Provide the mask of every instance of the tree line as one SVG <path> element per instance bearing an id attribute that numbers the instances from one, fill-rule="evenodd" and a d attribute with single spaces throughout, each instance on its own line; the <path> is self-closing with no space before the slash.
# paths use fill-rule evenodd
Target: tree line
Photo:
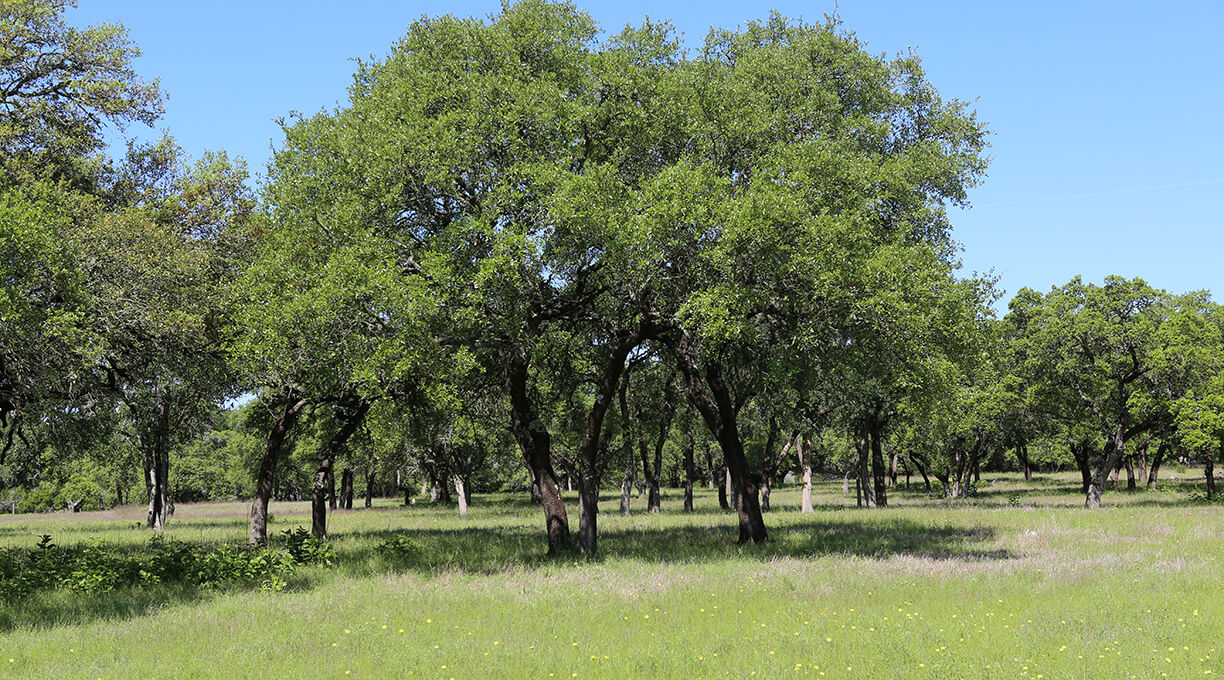
<path id="1" fill-rule="evenodd" d="M 359 61 L 343 107 L 282 119 L 284 136 L 261 187 L 251 188 L 243 163 L 217 151 L 191 164 L 170 137 L 107 155 L 107 130 L 157 120 L 164 94 L 130 68 L 139 51 L 117 24 L 75 30 L 64 23 L 65 0 L 29 0 L 0 9 L 0 165 L 0 472 L 3 484 L 45 505 L 105 493 L 119 504 L 143 491 L 150 528 L 161 529 L 178 498 L 252 497 L 249 542 L 267 543 L 267 510 L 272 498 L 310 497 L 315 536 L 325 536 L 328 509 L 353 499 L 356 471 L 365 473 L 366 496 L 425 488 L 455 498 L 465 513 L 473 489 L 527 488 L 542 509 L 548 549 L 597 554 L 600 491 L 620 488 L 624 514 L 638 484 L 656 512 L 664 483 L 683 486 L 688 510 L 694 483 L 719 486 L 737 516 L 740 543 L 764 541 L 770 492 L 790 471 L 803 487 L 803 511 L 810 511 L 813 474 L 838 473 L 867 507 L 883 507 L 900 469 L 953 496 L 967 496 L 982 465 L 1076 464 L 1088 507 L 1098 507 L 1110 472 L 1158 467 L 1172 455 L 1200 459 L 1213 495 L 1212 464 L 1223 439 L 1224 316 L 1205 292 L 1173 296 L 1138 279 L 1075 280 L 1044 293 L 1022 289 L 999 319 L 994 279 L 960 272 L 947 211 L 984 177 L 988 131 L 965 102 L 940 97 L 915 55 L 875 56 L 834 18 L 814 25 L 773 15 L 735 30 L 712 30 L 698 48 L 686 49 L 670 24 L 647 21 L 607 36 L 573 4 L 523 0 L 484 20 L 446 16 L 418 20 L 381 60 Z M 577 530 L 573 532 L 563 486 L 577 490 Z"/>

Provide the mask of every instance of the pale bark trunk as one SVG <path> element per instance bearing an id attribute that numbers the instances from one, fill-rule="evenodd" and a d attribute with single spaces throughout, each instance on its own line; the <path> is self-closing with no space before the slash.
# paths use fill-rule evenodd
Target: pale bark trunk
<path id="1" fill-rule="evenodd" d="M 459 512 L 460 517 L 466 517 L 468 513 L 468 503 L 464 480 L 460 474 L 453 474 L 453 480 L 458 500 Z"/>
<path id="2" fill-rule="evenodd" d="M 812 470 L 810 457 L 810 453 L 803 445 L 802 437 L 796 440 L 797 454 L 799 457 L 802 470 L 802 480 L 801 513 L 813 513 L 812 492 Z"/>

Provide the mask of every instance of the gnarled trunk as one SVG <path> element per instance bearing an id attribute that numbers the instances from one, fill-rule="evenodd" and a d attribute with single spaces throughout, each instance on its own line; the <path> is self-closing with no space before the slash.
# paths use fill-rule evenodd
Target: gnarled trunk
<path id="1" fill-rule="evenodd" d="M 1026 443 L 1022 442 L 1016 445 L 1015 449 L 1018 460 L 1027 483 L 1032 481 L 1032 471 Z"/>
<path id="2" fill-rule="evenodd" d="M 751 476 L 738 429 L 737 416 L 738 410 L 723 379 L 720 366 L 715 362 L 707 365 L 703 376 L 697 366 L 688 335 L 683 333 L 670 347 L 684 376 L 689 400 L 702 416 L 707 426 L 722 449 L 731 479 L 734 503 L 739 517 L 739 543 L 766 541 L 767 535 L 758 499 L 758 484 Z"/>
<path id="3" fill-rule="evenodd" d="M 1147 488 L 1151 489 L 1156 487 L 1158 479 L 1159 470 L 1169 450 L 1169 445 L 1163 438 L 1155 456 L 1152 461 L 1147 478 Z"/>
<path id="4" fill-rule="evenodd" d="M 1109 472 L 1118 466 L 1120 458 L 1125 454 L 1124 425 L 1118 425 L 1105 444 L 1101 461 L 1097 469 L 1086 496 L 1085 507 L 1091 509 L 1099 508 L 1101 504 L 1101 496 L 1103 492 L 1106 477 Z"/>
<path id="5" fill-rule="evenodd" d="M 528 353 L 526 347 L 519 347 L 509 353 L 506 371 L 506 383 L 511 405 L 511 429 L 529 467 L 532 471 L 545 516 L 548 551 L 551 555 L 569 548 L 570 542 L 568 519 L 555 472 L 551 462 L 551 436 L 528 394 Z"/>
<path id="6" fill-rule="evenodd" d="M 335 458 L 362 421 L 369 409 L 369 404 L 363 400 L 351 400 L 337 407 L 337 415 L 340 426 L 319 453 L 319 466 L 313 480 L 311 494 L 312 524 L 312 535 L 319 538 L 327 537 L 326 518 L 328 507 L 336 507 L 329 497 L 334 495 L 334 466 Z"/>
<path id="7" fill-rule="evenodd" d="M 250 512 L 249 531 L 249 544 L 254 545 L 267 545 L 267 510 L 273 487 L 276 468 L 285 438 L 308 401 L 291 393 L 287 397 L 284 410 L 271 429 L 268 438 L 263 458 L 258 473 L 254 498 Z"/>

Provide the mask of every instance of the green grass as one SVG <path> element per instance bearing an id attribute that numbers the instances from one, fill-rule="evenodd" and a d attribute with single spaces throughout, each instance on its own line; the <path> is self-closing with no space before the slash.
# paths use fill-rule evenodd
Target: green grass
<path id="1" fill-rule="evenodd" d="M 736 547 L 734 517 L 718 510 L 713 492 L 701 492 L 696 514 L 681 514 L 678 491 L 666 494 L 663 515 L 643 514 L 641 498 L 631 518 L 616 517 L 617 499 L 608 494 L 601 504 L 601 560 L 545 558 L 540 511 L 515 497 L 479 496 L 465 521 L 451 508 L 379 502 L 374 509 L 335 513 L 330 521 L 337 557 L 333 567 L 303 567 L 280 594 L 239 587 L 206 591 L 168 584 L 90 596 L 54 590 L 0 605 L 0 677 L 29 678 L 899 678 L 1191 678 L 1224 672 L 1216 657 L 1224 648 L 1224 507 L 1191 502 L 1195 481 L 1182 479 L 1163 492 L 1107 492 L 1102 511 L 1085 511 L 1072 475 L 1044 476 L 1027 485 L 1017 477 L 990 475 L 972 500 L 952 502 L 897 488 L 887 510 L 858 510 L 835 481 L 819 485 L 816 513 L 801 515 L 794 489 L 775 491 L 767 545 Z M 0 546 L 32 547 L 46 533 L 60 545 L 105 544 L 137 549 L 149 535 L 135 526 L 143 511 L 135 507 L 76 516 L 20 516 L 0 519 Z M 245 504 L 180 505 L 168 532 L 173 539 L 211 544 L 240 542 L 246 536 Z M 422 549 L 407 562 L 389 562 L 377 547 L 397 533 L 414 537 Z M 301 503 L 274 503 L 274 531 L 309 524 L 308 507 Z M 576 528 L 576 503 L 568 504 Z"/>

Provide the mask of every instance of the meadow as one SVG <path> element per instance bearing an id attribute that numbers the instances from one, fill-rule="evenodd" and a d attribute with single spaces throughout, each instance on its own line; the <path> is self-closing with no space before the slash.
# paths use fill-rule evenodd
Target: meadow
<path id="1" fill-rule="evenodd" d="M 1216 657 L 1224 650 L 1224 507 L 1203 502 L 1193 479 L 1163 482 L 1160 491 L 1107 492 L 1103 510 L 1085 511 L 1073 476 L 987 475 L 974 497 L 956 502 L 930 497 L 918 487 L 893 489 L 887 510 L 859 510 L 834 480 L 818 484 L 815 513 L 800 515 L 794 487 L 775 491 L 767 544 L 736 547 L 734 518 L 709 490 L 698 493 L 696 513 L 682 514 L 677 490 L 665 496 L 663 514 L 644 514 L 645 498 L 636 500 L 634 516 L 621 518 L 611 493 L 602 502 L 600 560 L 545 557 L 540 511 L 516 495 L 477 495 L 467 519 L 453 508 L 381 499 L 374 508 L 332 513 L 331 563 L 302 566 L 274 593 L 248 584 L 203 588 L 170 581 L 89 594 L 53 588 L 0 602 L 0 677 L 11 678 L 923 678 L 1192 678 L 1224 672 Z M 141 506 L 103 512 L 0 517 L 0 548 L 32 548 L 47 534 L 61 549 L 82 546 L 138 551 L 149 544 Z M 242 543 L 246 534 L 246 503 L 179 505 L 166 540 L 206 546 Z M 306 503 L 273 503 L 273 532 L 310 525 Z M 384 547 L 397 541 L 406 548 L 393 560 Z M 571 523 L 576 526 L 576 502 L 568 496 Z"/>

